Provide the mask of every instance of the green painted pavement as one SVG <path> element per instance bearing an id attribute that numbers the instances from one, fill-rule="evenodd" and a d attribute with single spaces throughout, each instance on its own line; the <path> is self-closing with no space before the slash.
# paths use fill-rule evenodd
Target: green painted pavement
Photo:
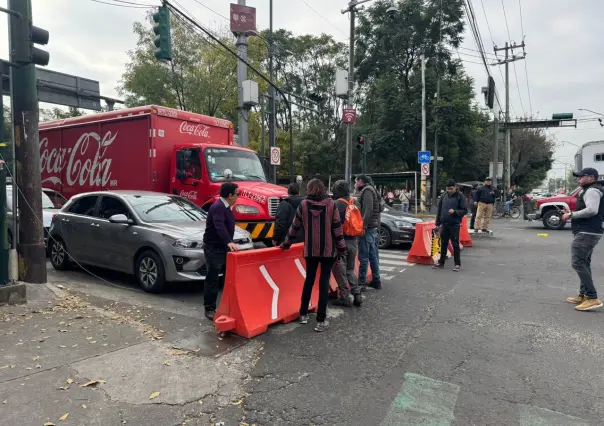
<path id="1" fill-rule="evenodd" d="M 455 420 L 454 414 L 457 396 L 461 388 L 454 384 L 440 381 L 412 373 L 406 373 L 401 391 L 396 397 L 391 405 L 388 413 L 382 422 L 380 426 L 450 426 Z"/>
<path id="2" fill-rule="evenodd" d="M 524 405 L 520 405 L 519 410 L 519 422 L 520 426 L 588 426 L 592 424 L 579 418 L 567 415 L 546 409 L 533 406 Z"/>

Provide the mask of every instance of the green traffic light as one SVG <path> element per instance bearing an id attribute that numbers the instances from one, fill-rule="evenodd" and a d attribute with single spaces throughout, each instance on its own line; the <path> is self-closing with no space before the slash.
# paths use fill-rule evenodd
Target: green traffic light
<path id="1" fill-rule="evenodd" d="M 170 25 L 170 9 L 166 6 L 161 6 L 152 16 L 152 18 L 155 23 L 153 26 L 153 30 L 156 35 L 154 42 L 156 47 L 155 54 L 156 59 L 170 61 L 172 58 L 171 30 Z"/>

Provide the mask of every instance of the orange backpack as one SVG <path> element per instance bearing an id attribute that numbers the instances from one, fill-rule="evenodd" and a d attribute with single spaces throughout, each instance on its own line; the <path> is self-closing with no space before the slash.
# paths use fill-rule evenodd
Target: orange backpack
<path id="1" fill-rule="evenodd" d="M 363 227 L 363 219 L 361 213 L 359 209 L 356 205 L 354 199 L 347 200 L 341 197 L 339 200 L 345 202 L 347 206 L 346 205 L 345 217 L 343 225 L 342 224 L 344 234 L 347 236 L 361 236 L 364 234 Z"/>

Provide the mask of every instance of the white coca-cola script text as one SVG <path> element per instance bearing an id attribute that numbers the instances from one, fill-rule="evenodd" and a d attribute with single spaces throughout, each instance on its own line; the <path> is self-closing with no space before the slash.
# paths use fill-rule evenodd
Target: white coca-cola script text
<path id="1" fill-rule="evenodd" d="M 191 200 L 197 200 L 198 196 L 197 191 L 190 190 L 190 191 L 181 190 L 179 194 L 181 198 L 182 197 Z"/>
<path id="2" fill-rule="evenodd" d="M 209 137 L 209 126 L 201 124 L 196 124 L 185 121 L 183 121 L 180 126 L 180 132 L 183 133 L 189 134 L 200 137 Z"/>
<path id="3" fill-rule="evenodd" d="M 110 130 L 102 136 L 94 132 L 83 133 L 72 148 L 61 147 L 49 148 L 47 136 L 40 140 L 40 168 L 43 175 L 43 182 L 61 183 L 62 170 L 65 170 L 66 184 L 70 186 L 105 186 L 110 182 L 112 158 L 104 158 L 107 150 L 117 137 L 117 131 L 114 135 Z"/>

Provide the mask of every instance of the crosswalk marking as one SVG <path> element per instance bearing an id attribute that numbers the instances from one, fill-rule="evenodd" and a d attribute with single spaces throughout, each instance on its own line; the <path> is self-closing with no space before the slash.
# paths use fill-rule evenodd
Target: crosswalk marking
<path id="1" fill-rule="evenodd" d="M 381 251 L 380 252 L 379 250 L 379 255 L 381 259 L 381 257 L 393 259 L 397 259 L 406 260 L 408 253 L 404 252 Z"/>
<path id="2" fill-rule="evenodd" d="M 387 272 L 391 272 L 395 270 L 397 268 L 394 266 L 383 266 L 380 262 L 380 272 L 383 271 Z"/>
<path id="3" fill-rule="evenodd" d="M 384 264 L 386 265 L 405 266 L 403 263 L 403 261 L 397 260 L 384 259 L 380 259 L 379 264 L 380 262 L 380 265 Z"/>

